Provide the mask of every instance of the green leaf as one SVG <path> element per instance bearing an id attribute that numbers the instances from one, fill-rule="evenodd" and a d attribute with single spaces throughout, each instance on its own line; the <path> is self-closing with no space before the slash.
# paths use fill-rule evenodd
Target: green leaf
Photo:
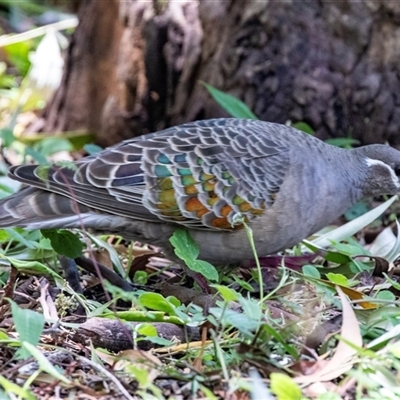
<path id="1" fill-rule="evenodd" d="M 36 168 L 35 173 L 38 178 L 43 181 L 46 185 L 47 187 L 49 184 L 49 176 L 50 164 L 43 164 Z"/>
<path id="2" fill-rule="evenodd" d="M 8 147 L 14 142 L 15 138 L 14 133 L 13 135 L 13 130 L 7 127 L 0 129 L 0 138 L 2 139 L 3 143 L 2 143 L 4 147 Z"/>
<path id="3" fill-rule="evenodd" d="M 22 41 L 4 46 L 3 49 L 7 55 L 11 63 L 13 63 L 18 70 L 21 75 L 24 76 L 26 75 L 29 69 L 31 64 L 29 58 L 29 53 L 31 50 L 33 42 L 24 40 L 26 41 Z"/>
<path id="4" fill-rule="evenodd" d="M 301 390 L 298 385 L 294 381 L 294 380 L 287 375 L 280 373 L 271 373 L 270 378 L 271 381 L 270 386 L 271 392 L 276 395 L 278 400 L 302 400 L 302 395 Z"/>
<path id="5" fill-rule="evenodd" d="M 254 299 L 249 299 L 242 296 L 238 296 L 240 297 L 238 299 L 245 315 L 257 321 L 261 321 L 263 316 L 263 311 L 258 302 Z"/>
<path id="6" fill-rule="evenodd" d="M 181 306 L 181 303 L 179 299 L 174 296 L 167 296 L 166 298 L 168 302 L 174 306 L 174 307 L 178 307 Z"/>
<path id="7" fill-rule="evenodd" d="M 324 255 L 324 259 L 331 262 L 339 264 L 344 264 L 349 262 L 353 259 L 350 256 L 343 254 L 339 252 L 333 251 L 329 251 Z"/>
<path id="8" fill-rule="evenodd" d="M 157 336 L 147 336 L 145 339 L 145 340 L 160 346 L 167 347 L 171 346 L 174 344 L 172 340 L 165 339 L 161 337 Z"/>
<path id="9" fill-rule="evenodd" d="M 244 289 L 247 291 L 253 292 L 254 290 L 254 288 L 246 281 L 242 279 L 241 279 L 235 275 L 232 275 L 232 277 L 235 281 L 237 283 Z"/>
<path id="10" fill-rule="evenodd" d="M 190 260 L 186 263 L 189 268 L 189 269 L 195 272 L 202 274 L 206 279 L 214 281 L 217 281 L 219 277 L 218 271 L 216 269 L 213 265 L 205 261 L 201 260 L 194 260 L 190 261 Z"/>
<path id="11" fill-rule="evenodd" d="M 361 143 L 357 140 L 352 138 L 333 138 L 325 140 L 326 143 L 339 147 L 346 148 L 351 148 L 360 144 Z"/>
<path id="12" fill-rule="evenodd" d="M 206 88 L 211 95 L 218 104 L 233 117 L 238 118 L 254 119 L 258 119 L 256 115 L 252 112 L 248 106 L 240 100 L 231 95 L 223 92 L 204 82 L 201 82 Z"/>
<path id="13" fill-rule="evenodd" d="M 33 148 L 29 147 L 28 146 L 25 150 L 25 155 L 28 156 L 32 157 L 34 161 L 41 165 L 47 164 L 47 160 L 45 156 L 41 153 Z"/>
<path id="14" fill-rule="evenodd" d="M 148 281 L 148 274 L 145 272 L 147 271 L 136 271 L 133 278 L 133 281 L 135 284 L 146 285 Z"/>
<path id="15" fill-rule="evenodd" d="M 212 285 L 219 293 L 225 302 L 229 303 L 230 302 L 235 301 L 239 298 L 239 294 L 233 289 L 222 285 Z"/>
<path id="16" fill-rule="evenodd" d="M 153 325 L 149 323 L 142 323 L 144 324 L 140 324 L 136 329 L 136 330 L 140 335 L 147 336 L 153 336 L 153 337 L 158 335 L 157 330 L 154 325 Z"/>
<path id="17" fill-rule="evenodd" d="M 186 262 L 190 262 L 194 260 L 198 257 L 199 253 L 199 249 L 196 243 L 185 228 L 177 228 L 174 232 L 170 239 L 170 242 L 174 248 L 175 254 L 181 259 Z"/>
<path id="18" fill-rule="evenodd" d="M 369 255 L 369 252 L 359 244 L 358 243 L 354 244 L 344 243 L 333 243 L 332 246 L 333 247 L 341 253 L 348 256 L 354 256 L 363 254 L 365 255 Z"/>
<path id="19" fill-rule="evenodd" d="M 315 266 L 311 265 L 305 265 L 302 267 L 302 271 L 305 276 L 314 278 L 319 279 L 321 278 L 320 272 L 318 270 Z"/>
<path id="20" fill-rule="evenodd" d="M 64 138 L 53 136 L 55 137 L 49 137 L 42 140 L 36 144 L 34 148 L 41 154 L 45 156 L 48 156 L 61 151 L 66 151 L 68 152 L 73 150 L 73 147 L 70 141 Z"/>
<path id="21" fill-rule="evenodd" d="M 28 240 L 23 237 L 15 228 L 4 228 L 4 231 L 12 238 L 18 242 L 21 243 L 29 249 L 35 249 L 36 246 Z"/>
<path id="22" fill-rule="evenodd" d="M 52 276 L 56 279 L 61 279 L 61 277 L 54 271 L 50 268 L 43 264 L 37 261 L 32 261 L 20 260 L 12 257 L 8 257 L 0 254 L 0 258 L 6 259 L 10 264 L 21 272 L 28 273 L 26 274 L 48 275 Z"/>
<path id="23" fill-rule="evenodd" d="M 375 298 L 378 299 L 390 301 L 396 301 L 396 297 L 393 293 L 388 290 L 382 290 L 377 294 Z"/>
<path id="24" fill-rule="evenodd" d="M 184 321 L 174 315 L 168 316 L 165 312 L 157 311 L 144 311 L 128 310 L 130 311 L 110 312 L 105 311 L 101 315 L 102 317 L 109 318 L 118 318 L 124 321 L 143 322 L 167 322 L 172 323 L 178 325 L 183 325 Z M 145 305 L 148 301 L 144 300 Z M 153 303 L 149 302 L 150 307 Z M 140 301 L 140 305 L 145 306 L 143 305 Z M 136 297 L 138 295 L 135 293 Z M 137 301 L 137 298 L 134 300 Z"/>
<path id="25" fill-rule="evenodd" d="M 355 204 L 346 211 L 344 215 L 347 221 L 350 221 L 361 216 L 369 211 L 365 202 L 361 201 Z"/>
<path id="26" fill-rule="evenodd" d="M 296 129 L 311 135 L 314 135 L 315 132 L 313 128 L 308 124 L 304 122 L 298 122 L 291 125 L 291 126 Z"/>
<path id="27" fill-rule="evenodd" d="M 168 313 L 169 314 L 175 315 L 175 305 L 172 304 L 159 293 L 144 293 L 139 296 L 139 301 L 141 305 L 147 308 Z"/>
<path id="28" fill-rule="evenodd" d="M 127 364 L 125 367 L 125 371 L 135 377 L 136 380 L 139 385 L 140 388 L 145 387 L 149 385 L 150 378 L 149 377 L 149 373 L 144 366 L 139 367 L 139 364 L 135 365 L 131 364 Z"/>
<path id="29" fill-rule="evenodd" d="M 326 274 L 326 276 L 329 281 L 335 284 L 337 284 L 345 287 L 349 287 L 349 283 L 347 278 L 343 275 L 341 274 L 330 273 Z"/>
<path id="30" fill-rule="evenodd" d="M 188 268 L 193 271 L 201 274 L 208 279 L 214 281 L 218 280 L 218 273 L 213 265 L 205 261 L 197 260 L 199 253 L 199 249 L 197 244 L 190 235 L 186 229 L 182 228 L 177 228 L 174 232 L 170 239 L 170 242 L 174 248 L 174 251 L 177 256 L 184 261 Z"/>
<path id="31" fill-rule="evenodd" d="M 7 333 L 1 330 L 0 331 L 0 340 L 3 341 L 9 340 L 11 339 L 7 334 Z"/>
<path id="32" fill-rule="evenodd" d="M 92 155 L 97 153 L 103 150 L 103 148 L 97 145 L 93 144 L 87 144 L 82 148 L 90 155 Z"/>
<path id="33" fill-rule="evenodd" d="M 6 379 L 4 376 L 0 375 L 0 384 L 5 390 L 7 394 L 11 394 L 11 393 L 15 394 L 19 398 L 27 400 L 37 400 L 37 398 L 33 393 L 22 387 Z M 11 397 L 6 397 L 4 398 L 7 399 L 11 399 Z"/>
<path id="34" fill-rule="evenodd" d="M 60 230 L 52 229 L 44 229 L 40 231 L 44 237 L 49 239 L 53 248 L 58 254 L 63 255 L 70 258 L 75 258 L 81 255 L 83 250 L 84 245 L 80 240 L 78 235 L 66 230 L 58 229 Z"/>
<path id="35" fill-rule="evenodd" d="M 43 315 L 31 310 L 27 309 L 23 309 L 19 307 L 16 303 L 11 300 L 9 300 L 12 310 L 12 314 L 16 330 L 17 330 L 21 343 L 26 342 L 30 343 L 31 345 L 36 346 L 39 342 L 40 336 L 42 333 L 44 325 L 44 319 Z M 30 354 L 24 347 L 22 347 L 18 352 L 19 357 L 23 359 L 29 358 Z"/>
<path id="36" fill-rule="evenodd" d="M 267 324 L 263 324 L 262 327 L 262 332 L 264 332 L 264 334 L 268 334 L 273 337 L 276 341 L 281 343 L 285 349 L 288 354 L 296 360 L 299 356 L 295 347 L 295 346 L 287 342 L 287 338 L 284 336 L 282 336 L 283 331 L 279 331 L 275 329 L 271 326 Z"/>
<path id="37" fill-rule="evenodd" d="M 26 341 L 22 343 L 25 350 L 36 359 L 41 370 L 45 371 L 56 379 L 66 384 L 70 384 L 72 382 L 69 380 L 56 369 L 44 355 L 40 350 L 30 343 Z"/>
<path id="38" fill-rule="evenodd" d="M 212 316 L 220 323 L 226 326 L 232 326 L 238 329 L 242 333 L 247 336 L 252 336 L 252 332 L 258 329 L 260 325 L 260 321 L 255 319 L 251 316 L 245 315 L 244 313 L 240 313 L 230 309 L 224 309 L 215 307 L 211 307 L 209 311 Z"/>

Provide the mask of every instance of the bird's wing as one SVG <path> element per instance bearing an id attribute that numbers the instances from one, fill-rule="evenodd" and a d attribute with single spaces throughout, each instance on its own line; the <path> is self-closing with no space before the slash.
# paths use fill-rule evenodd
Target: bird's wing
<path id="1" fill-rule="evenodd" d="M 292 129 L 273 124 L 257 121 L 230 119 L 216 119 L 195 122 L 167 129 L 158 133 L 136 138 L 122 143 L 79 161 L 72 167 L 53 166 L 49 168 L 31 166 L 15 167 L 10 171 L 13 177 L 23 182 L 76 199 L 78 203 L 83 204 L 93 209 L 134 219 L 153 221 L 163 220 L 197 228 L 218 229 L 234 229 L 235 222 L 240 215 L 250 220 L 272 205 L 281 186 L 288 168 L 290 155 L 288 133 L 297 135 Z"/>

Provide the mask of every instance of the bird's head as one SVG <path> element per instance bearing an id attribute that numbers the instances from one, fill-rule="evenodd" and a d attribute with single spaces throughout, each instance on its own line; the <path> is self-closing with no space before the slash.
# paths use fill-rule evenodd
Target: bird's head
<path id="1" fill-rule="evenodd" d="M 350 150 L 353 153 L 364 158 L 367 166 L 367 180 L 365 190 L 366 191 L 365 196 L 373 196 L 385 194 L 392 194 L 390 195 L 400 194 L 400 151 L 386 145 L 378 145 L 373 145 L 365 146 Z"/>

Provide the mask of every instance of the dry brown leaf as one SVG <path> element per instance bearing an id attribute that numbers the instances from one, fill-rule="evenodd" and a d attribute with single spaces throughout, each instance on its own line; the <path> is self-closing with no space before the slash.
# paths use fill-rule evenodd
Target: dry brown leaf
<path id="1" fill-rule="evenodd" d="M 296 376 L 294 379 L 297 383 L 306 384 L 308 385 L 313 383 L 329 381 L 338 377 L 352 368 L 357 351 L 341 339 L 338 344 L 335 352 L 331 359 L 320 369 L 309 375 Z M 362 347 L 362 339 L 358 322 L 353 309 L 342 290 L 339 286 L 336 286 L 342 305 L 342 309 L 343 321 L 340 334 L 342 338 L 358 347 Z"/>
<path id="2" fill-rule="evenodd" d="M 315 398 L 325 393 L 331 392 L 337 393 L 338 389 L 338 386 L 330 382 L 316 382 L 307 387 L 304 391 L 304 395 L 308 397 Z"/>
<path id="3" fill-rule="evenodd" d="M 44 318 L 48 321 L 58 321 L 59 319 L 58 313 L 54 301 L 49 292 L 49 282 L 45 279 L 40 280 L 40 296 L 39 301 L 43 310 L 43 314 Z"/>
<path id="4" fill-rule="evenodd" d="M 318 281 L 322 282 L 327 285 L 333 287 L 340 288 L 342 292 L 346 294 L 351 300 L 363 300 L 365 297 L 365 295 L 359 291 L 351 288 L 333 283 L 327 280 L 322 279 L 318 280 Z M 361 301 L 357 303 L 365 309 L 374 309 L 378 307 L 376 303 L 374 303 L 367 301 Z"/>

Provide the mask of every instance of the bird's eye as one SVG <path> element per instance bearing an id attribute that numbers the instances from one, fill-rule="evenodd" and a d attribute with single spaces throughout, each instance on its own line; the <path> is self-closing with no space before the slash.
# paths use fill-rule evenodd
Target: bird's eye
<path id="1" fill-rule="evenodd" d="M 400 177 L 400 164 L 395 164 L 393 168 L 396 175 Z"/>

